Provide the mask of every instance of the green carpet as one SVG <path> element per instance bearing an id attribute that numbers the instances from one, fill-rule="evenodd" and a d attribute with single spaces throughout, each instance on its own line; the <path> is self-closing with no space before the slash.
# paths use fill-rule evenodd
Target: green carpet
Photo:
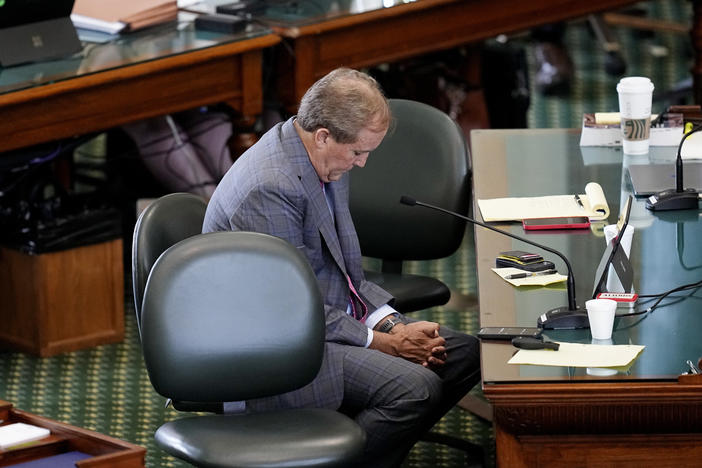
<path id="1" fill-rule="evenodd" d="M 152 434 L 163 421 L 179 416 L 173 409 L 164 409 L 164 399 L 153 391 L 144 368 L 139 346 L 130 291 L 127 281 L 126 334 L 125 342 L 43 359 L 20 353 L 0 353 L 0 398 L 11 402 L 21 409 L 120 438 L 147 448 L 146 465 L 151 468 L 189 466 L 166 455 L 154 446 Z M 607 75 L 604 70 L 604 53 L 597 48 L 586 24 L 582 21 L 568 24 L 566 42 L 575 66 L 575 79 L 568 96 L 543 97 L 532 87 L 528 123 L 531 128 L 558 127 L 580 127 L 583 112 L 617 111 L 615 86 L 618 78 Z M 656 94 L 671 89 L 679 82 L 688 77 L 691 64 L 689 37 L 677 34 L 657 34 L 652 38 L 641 38 L 630 30 L 618 27 L 617 31 L 628 66 L 627 75 L 643 75 L 651 77 L 656 87 Z M 470 297 L 477 293 L 472 235 L 470 230 L 459 251 L 451 257 L 439 261 L 410 263 L 409 270 L 433 275 L 445 281 L 456 292 Z M 437 431 L 462 437 L 484 446 L 488 455 L 488 466 L 494 463 L 494 444 L 491 425 L 460 409 L 454 409 L 435 427 Z M 466 466 L 462 453 L 439 445 L 419 442 L 403 465 L 408 468 Z M 478 330 L 478 313 L 476 305 L 448 305 L 414 315 L 424 319 L 437 321 L 450 327 L 472 333 Z M 669 0 L 642 3 L 649 17 L 691 23 L 690 2 Z M 527 38 L 514 41 L 526 48 L 529 65 L 530 82 L 534 83 L 534 56 Z M 669 53 L 665 56 L 652 56 L 650 45 L 663 46 Z M 656 102 L 653 112 L 661 112 L 663 104 Z M 480 397 L 480 388 L 472 391 Z"/>

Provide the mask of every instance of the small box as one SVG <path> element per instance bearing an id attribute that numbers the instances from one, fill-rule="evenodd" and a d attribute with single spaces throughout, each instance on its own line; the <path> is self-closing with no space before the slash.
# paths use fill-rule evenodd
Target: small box
<path id="1" fill-rule="evenodd" d="M 44 357 L 103 344 L 122 341 L 124 337 L 124 280 L 122 238 L 105 242 L 72 248 L 61 251 L 32 255 L 0 246 L 0 347 L 22 351 Z"/>
<path id="2" fill-rule="evenodd" d="M 622 135 L 620 126 L 618 113 L 585 113 L 583 119 L 583 123 L 581 133 L 580 146 L 621 146 Z M 674 113 L 662 114 L 661 119 L 656 119 L 657 115 L 652 115 L 653 122 L 650 131 L 649 146 L 678 146 L 683 135 L 683 115 Z M 598 118 L 601 114 L 608 117 L 606 119 Z"/>
<path id="3" fill-rule="evenodd" d="M 246 20 L 236 16 L 219 14 L 215 14 L 213 15 L 199 15 L 195 20 L 195 29 L 200 30 L 211 31 L 226 34 L 234 34 L 244 30 L 247 24 Z"/>
<path id="4" fill-rule="evenodd" d="M 617 302 L 617 308 L 633 308 L 635 305 L 638 298 L 638 294 L 634 293 L 601 292 L 597 295 L 597 299 L 609 299 L 613 300 Z"/>

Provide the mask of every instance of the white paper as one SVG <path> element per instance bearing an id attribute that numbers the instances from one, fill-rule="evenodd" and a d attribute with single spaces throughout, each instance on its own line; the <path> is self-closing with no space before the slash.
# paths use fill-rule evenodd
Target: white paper
<path id="1" fill-rule="evenodd" d="M 514 279 L 508 279 L 507 276 L 514 274 L 521 274 L 526 272 L 523 270 L 512 267 L 506 267 L 502 268 L 492 268 L 492 270 L 506 281 L 511 284 L 518 287 L 521 286 L 545 286 L 554 283 L 562 282 L 567 280 L 567 276 L 557 273 L 541 275 L 533 275 L 522 278 Z"/>
<path id="2" fill-rule="evenodd" d="M 698 132 L 691 135 L 686 138 L 682 146 L 681 151 L 681 155 L 682 159 L 702 159 L 702 132 Z"/>
<path id="3" fill-rule="evenodd" d="M 552 366 L 609 368 L 619 368 L 628 366 L 646 346 L 640 345 L 603 345 L 560 342 L 559 350 L 520 350 L 509 360 L 507 364 L 522 364 Z"/>

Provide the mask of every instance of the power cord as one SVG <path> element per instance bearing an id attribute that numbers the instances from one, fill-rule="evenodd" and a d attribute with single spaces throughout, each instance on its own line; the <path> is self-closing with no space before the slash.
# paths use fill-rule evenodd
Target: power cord
<path id="1" fill-rule="evenodd" d="M 639 297 L 649 298 L 651 300 L 656 299 L 653 305 L 645 309 L 629 313 L 614 315 L 618 318 L 625 318 L 648 314 L 654 311 L 666 297 L 674 293 L 687 290 L 692 290 L 689 294 L 684 297 L 676 298 L 676 300 L 674 301 L 663 305 L 666 306 L 672 305 L 682 301 L 694 295 L 701 286 L 702 288 L 702 280 L 692 283 L 691 283 L 677 287 L 663 293 L 656 295 L 640 295 Z M 641 322 L 639 321 L 625 328 L 632 327 Z"/>

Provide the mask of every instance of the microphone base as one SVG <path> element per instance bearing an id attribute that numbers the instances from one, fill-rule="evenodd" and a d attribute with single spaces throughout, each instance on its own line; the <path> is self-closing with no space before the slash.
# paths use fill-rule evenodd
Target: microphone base
<path id="1" fill-rule="evenodd" d="M 537 320 L 537 326 L 544 329 L 582 329 L 589 328 L 589 321 L 586 309 L 579 308 L 572 310 L 565 306 L 549 310 L 541 315 Z"/>
<path id="2" fill-rule="evenodd" d="M 645 205 L 648 210 L 655 211 L 680 210 L 698 209 L 698 202 L 699 196 L 696 190 L 688 188 L 683 190 L 682 192 L 678 192 L 674 189 L 667 190 L 651 195 L 647 200 Z"/>

